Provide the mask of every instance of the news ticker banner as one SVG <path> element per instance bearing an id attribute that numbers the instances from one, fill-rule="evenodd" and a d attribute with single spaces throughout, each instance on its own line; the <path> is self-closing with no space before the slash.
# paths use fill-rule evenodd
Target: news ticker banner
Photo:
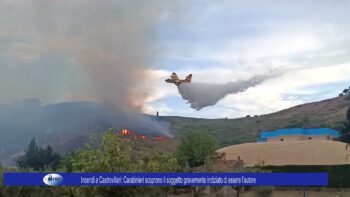
<path id="1" fill-rule="evenodd" d="M 3 181 L 5 186 L 81 186 L 328 186 L 328 173 L 62 173 L 56 172 L 54 173 L 4 173 Z"/>

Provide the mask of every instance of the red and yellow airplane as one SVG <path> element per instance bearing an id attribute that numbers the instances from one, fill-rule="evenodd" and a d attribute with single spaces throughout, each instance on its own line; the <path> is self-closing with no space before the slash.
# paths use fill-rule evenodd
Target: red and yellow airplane
<path id="1" fill-rule="evenodd" d="M 190 83 L 192 78 L 192 74 L 190 74 L 183 80 L 178 78 L 177 74 L 176 73 L 172 73 L 172 74 L 169 79 L 164 80 L 168 83 L 173 83 L 177 86 L 178 86 L 182 83 Z"/>

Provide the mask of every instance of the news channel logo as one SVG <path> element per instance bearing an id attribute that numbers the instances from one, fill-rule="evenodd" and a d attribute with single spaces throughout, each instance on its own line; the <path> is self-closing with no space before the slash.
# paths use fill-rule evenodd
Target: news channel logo
<path id="1" fill-rule="evenodd" d="M 60 175 L 59 174 L 51 173 L 52 174 L 47 174 L 47 175 L 43 177 L 43 181 L 46 185 L 51 186 L 56 186 L 60 185 L 63 181 L 63 177 Z"/>

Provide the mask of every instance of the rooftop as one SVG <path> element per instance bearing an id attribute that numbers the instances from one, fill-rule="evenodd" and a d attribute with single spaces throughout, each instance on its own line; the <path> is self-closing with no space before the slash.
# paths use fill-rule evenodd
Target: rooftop
<path id="1" fill-rule="evenodd" d="M 273 138 L 283 136 L 294 135 L 313 136 L 330 136 L 334 138 L 339 138 L 340 134 L 338 133 L 340 132 L 333 129 L 327 128 L 315 128 L 311 129 L 297 128 L 292 128 L 288 129 L 278 129 L 274 131 L 270 131 L 262 132 L 260 133 L 260 137 L 258 141 L 266 141 L 267 138 Z"/>
<path id="2" fill-rule="evenodd" d="M 226 153 L 225 160 L 235 160 L 239 157 L 243 160 L 246 166 L 253 166 L 257 164 L 268 166 L 302 165 L 350 165 L 350 147 L 347 147 L 347 144 L 340 142 L 327 140 L 329 141 L 304 141 L 265 143 L 249 143 L 234 145 L 217 150 L 219 152 Z"/>

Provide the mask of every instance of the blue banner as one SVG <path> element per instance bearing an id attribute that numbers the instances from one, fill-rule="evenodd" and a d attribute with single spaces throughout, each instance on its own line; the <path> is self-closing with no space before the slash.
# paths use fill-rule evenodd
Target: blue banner
<path id="1" fill-rule="evenodd" d="M 235 186 L 318 186 L 328 186 L 328 173 L 62 173 L 56 172 L 54 173 L 4 173 L 4 185 L 7 186 L 69 186 L 222 186 L 226 185 Z"/>

